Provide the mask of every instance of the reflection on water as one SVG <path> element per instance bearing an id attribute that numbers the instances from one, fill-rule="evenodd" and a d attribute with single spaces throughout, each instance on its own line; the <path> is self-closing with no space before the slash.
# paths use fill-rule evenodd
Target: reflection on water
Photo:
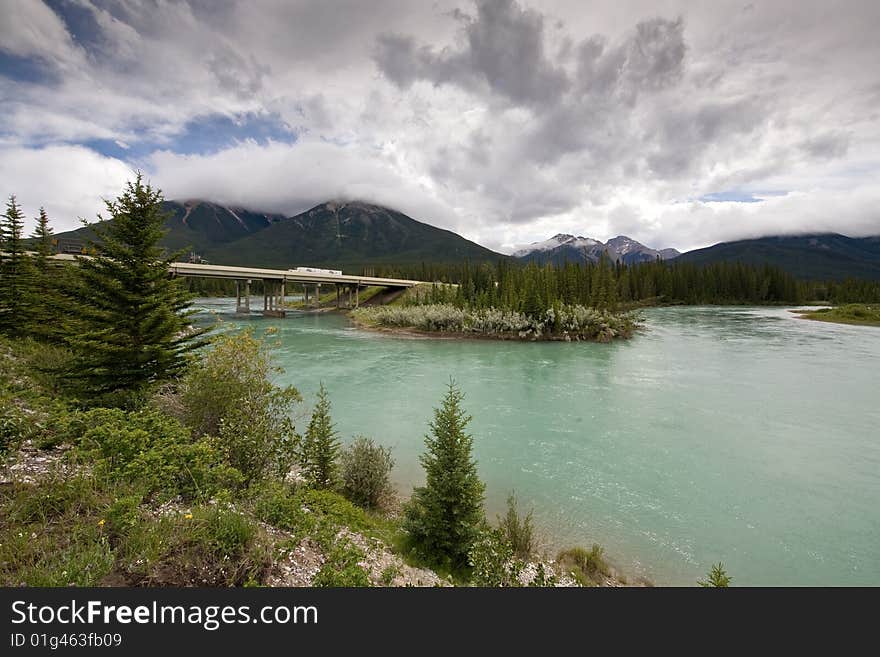
<path id="1" fill-rule="evenodd" d="M 343 437 L 364 433 L 394 448 L 396 480 L 402 491 L 421 481 L 419 458 L 427 423 L 451 376 L 463 387 L 490 512 L 500 511 L 506 494 L 514 488 L 524 504 L 531 505 L 553 544 L 601 542 L 626 573 L 647 575 L 659 583 L 691 584 L 715 562 L 723 560 L 738 584 L 880 584 L 880 406 L 878 402 L 880 329 L 799 320 L 786 309 L 678 307 L 647 310 L 645 330 L 632 340 L 611 344 L 525 343 L 410 339 L 359 331 L 342 315 L 290 313 L 287 319 L 233 318 L 235 300 L 198 300 L 205 319 L 214 311 L 225 328 L 277 326 L 277 362 L 286 370 L 282 381 L 297 386 L 310 400 L 321 380 L 331 393 L 334 418 Z"/>

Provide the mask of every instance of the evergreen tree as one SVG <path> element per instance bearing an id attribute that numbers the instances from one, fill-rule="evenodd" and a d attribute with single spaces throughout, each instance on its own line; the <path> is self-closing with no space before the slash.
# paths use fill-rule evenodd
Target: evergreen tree
<path id="1" fill-rule="evenodd" d="M 18 336 L 26 334 L 30 324 L 30 290 L 33 283 L 33 266 L 23 244 L 24 216 L 15 198 L 12 194 L 7 203 L 7 207 L 0 224 L 0 331 L 9 335 Z"/>
<path id="2" fill-rule="evenodd" d="M 729 586 L 732 579 L 726 572 L 721 562 L 713 565 L 712 569 L 709 572 L 706 580 L 698 580 L 698 584 L 702 587 L 716 587 L 725 588 Z"/>
<path id="3" fill-rule="evenodd" d="M 57 286 L 64 272 L 61 266 L 53 266 L 53 262 L 49 260 L 54 251 L 52 231 L 46 211 L 41 206 L 34 233 L 31 236 L 34 242 L 33 271 L 33 283 L 29 297 L 30 321 L 31 325 L 29 331 L 34 336 L 47 339 L 58 335 L 58 323 L 54 321 L 61 303 L 57 290 Z"/>
<path id="4" fill-rule="evenodd" d="M 430 425 L 430 434 L 425 436 L 426 452 L 419 458 L 426 473 L 426 486 L 415 489 L 405 511 L 404 525 L 415 545 L 425 556 L 455 567 L 465 566 L 469 552 L 485 522 L 483 511 L 484 484 L 479 479 L 476 462 L 472 458 L 473 437 L 465 432 L 471 418 L 462 408 L 463 395 L 454 382 L 450 382 L 447 393 L 440 408 L 434 410 L 434 418 Z"/>
<path id="5" fill-rule="evenodd" d="M 315 488 L 333 488 L 337 484 L 338 476 L 338 458 L 340 447 L 330 414 L 330 402 L 322 382 L 318 394 L 318 401 L 311 417 L 303 443 L 301 463 L 304 474 L 308 483 Z"/>
<path id="6" fill-rule="evenodd" d="M 103 399 L 105 403 L 130 404 L 139 402 L 152 386 L 175 377 L 185 365 L 187 353 L 206 343 L 198 338 L 206 331 L 189 326 L 191 296 L 186 292 L 183 281 L 169 276 L 169 266 L 178 254 L 167 255 L 159 245 L 166 217 L 161 208 L 162 194 L 144 182 L 139 172 L 134 182 L 129 182 L 118 200 L 105 202 L 110 221 L 93 225 L 95 239 L 88 244 L 95 257 L 80 257 L 69 290 L 72 324 L 66 328 L 68 343 L 76 356 L 68 377 L 78 383 L 85 394 L 94 399 L 112 393 L 124 392 L 118 399 Z"/>

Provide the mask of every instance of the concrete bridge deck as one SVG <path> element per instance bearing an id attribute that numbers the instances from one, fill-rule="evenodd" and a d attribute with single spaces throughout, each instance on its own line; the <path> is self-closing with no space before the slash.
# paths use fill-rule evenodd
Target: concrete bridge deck
<path id="1" fill-rule="evenodd" d="M 334 285 L 336 290 L 336 307 L 357 307 L 359 302 L 359 288 L 373 286 L 402 289 L 413 287 L 423 282 L 413 280 L 339 274 L 328 271 L 307 271 L 292 269 L 283 270 L 181 262 L 170 263 L 169 270 L 173 275 L 188 277 L 221 278 L 236 281 L 237 299 L 237 313 L 250 314 L 250 285 L 253 280 L 263 281 L 264 316 L 285 317 L 286 284 L 291 283 L 301 284 L 305 291 L 305 305 L 310 304 L 310 286 L 313 293 L 311 299 L 316 306 L 319 299 L 321 285 Z M 59 254 L 50 257 L 57 260 L 72 261 L 90 256 Z"/>

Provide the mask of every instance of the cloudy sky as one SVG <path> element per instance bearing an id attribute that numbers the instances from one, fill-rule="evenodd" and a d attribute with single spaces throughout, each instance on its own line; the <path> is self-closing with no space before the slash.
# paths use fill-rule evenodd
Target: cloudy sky
<path id="1" fill-rule="evenodd" d="M 0 194 L 16 194 L 30 216 L 45 204 L 58 230 L 75 227 L 79 216 L 94 218 L 103 197 L 113 197 L 138 168 L 171 199 L 201 198 L 261 210 L 294 214 L 333 197 L 382 203 L 503 252 L 563 231 L 602 239 L 624 233 L 654 247 L 693 248 L 731 239 L 784 232 L 834 231 L 852 235 L 880 234 L 880 1 L 857 1 L 507 0 L 0 0 Z"/>

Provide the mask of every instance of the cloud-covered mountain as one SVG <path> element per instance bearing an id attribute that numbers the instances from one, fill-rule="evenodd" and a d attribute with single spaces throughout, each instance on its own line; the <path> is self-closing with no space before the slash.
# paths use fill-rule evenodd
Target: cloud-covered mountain
<path id="1" fill-rule="evenodd" d="M 659 258 L 665 260 L 677 257 L 680 253 L 675 249 L 654 250 L 626 236 L 618 236 L 605 243 L 595 239 L 567 234 L 558 234 L 547 240 L 531 244 L 513 253 L 513 257 L 525 262 L 561 264 L 565 262 L 598 262 L 604 253 L 613 261 L 628 264 L 653 261 Z"/>
<path id="2" fill-rule="evenodd" d="M 211 263 L 285 269 L 297 266 L 334 266 L 354 272 L 360 267 L 371 264 L 414 265 L 421 263 L 441 263 L 494 261 L 505 256 L 485 248 L 454 233 L 413 219 L 393 209 L 357 201 L 328 201 L 295 216 L 262 213 L 205 201 L 166 201 L 162 208 L 169 214 L 165 226 L 168 232 L 161 242 L 167 249 L 192 251 Z M 86 240 L 91 236 L 91 228 L 85 227 L 56 235 L 59 241 Z"/>

